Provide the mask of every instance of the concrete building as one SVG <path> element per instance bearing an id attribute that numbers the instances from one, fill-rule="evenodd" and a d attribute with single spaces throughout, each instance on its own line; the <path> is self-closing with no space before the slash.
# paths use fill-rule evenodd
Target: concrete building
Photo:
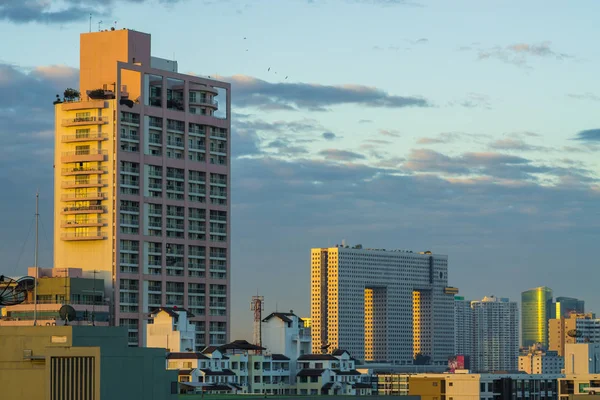
<path id="1" fill-rule="evenodd" d="M 151 319 L 147 327 L 147 332 L 146 347 L 163 348 L 170 352 L 192 352 L 196 349 L 195 336 L 196 333 L 194 325 L 190 323 L 189 318 L 188 311 L 184 309 L 162 307 L 150 314 Z"/>
<path id="2" fill-rule="evenodd" d="M 571 313 L 568 317 L 549 320 L 549 350 L 557 351 L 559 355 L 564 356 L 564 351 L 567 343 L 583 343 L 587 342 L 596 343 L 600 343 L 600 319 L 596 318 L 595 314 L 591 313 L 583 314 Z"/>
<path id="3" fill-rule="evenodd" d="M 564 367 L 564 358 L 555 351 L 546 351 L 539 345 L 534 345 L 528 349 L 527 353 L 519 355 L 519 360 L 518 369 L 528 374 L 559 374 L 563 373 Z"/>
<path id="4" fill-rule="evenodd" d="M 277 354 L 281 354 L 292 360 L 296 360 L 302 355 L 311 353 L 311 342 L 310 329 L 304 327 L 304 321 L 291 311 L 288 313 L 282 313 L 278 312 L 272 313 L 262 320 L 262 345 L 268 349 L 272 353 Z M 296 370 L 296 366 L 293 362 L 290 366 L 292 376 L 295 376 Z"/>
<path id="5" fill-rule="evenodd" d="M 113 323 L 128 328 L 130 346 L 143 345 L 145 319 L 150 312 L 161 306 L 186 308 L 193 313 L 198 348 L 227 342 L 229 333 L 230 153 L 230 84 L 214 80 L 177 73 L 177 62 L 151 57 L 151 39 L 149 34 L 124 29 L 81 34 L 80 42 L 80 83 L 81 99 L 68 99 L 55 105 L 55 177 L 54 264 L 56 268 L 74 267 L 97 272 L 110 293 Z"/>
<path id="6" fill-rule="evenodd" d="M 568 297 L 557 297 L 554 303 L 554 311 L 551 317 L 556 319 L 563 318 L 568 318 L 571 313 L 581 314 L 585 314 L 585 301 L 574 298 Z"/>
<path id="7" fill-rule="evenodd" d="M 430 252 L 416 253 L 408 251 L 389 251 L 373 249 L 364 249 L 359 245 L 352 247 L 342 245 L 330 248 L 315 248 L 311 250 L 311 328 L 313 353 L 321 353 L 324 346 L 346 349 L 358 359 L 373 360 L 393 360 L 403 364 L 411 364 L 417 354 L 428 356 L 433 364 L 446 364 L 449 356 L 454 355 L 453 297 L 458 291 L 448 286 L 448 256 L 435 255 Z"/>
<path id="8" fill-rule="evenodd" d="M 583 395 L 600 394 L 600 344 L 592 343 L 585 343 L 577 344 L 567 343 L 565 351 L 565 376 L 559 380 L 559 399 L 562 400 L 572 398 L 572 396 Z"/>
<path id="9" fill-rule="evenodd" d="M 37 303 L 34 299 L 34 290 L 28 290 L 25 301 L 17 305 L 8 306 L 2 309 L 2 316 L 0 320 L 0 326 L 33 326 L 35 316 L 37 326 L 56 325 L 64 325 L 65 321 L 60 318 L 59 311 L 63 305 L 70 305 L 74 309 L 76 314 L 73 320 L 68 321 L 68 325 L 85 325 L 108 326 L 110 321 L 109 306 L 104 290 L 104 281 L 92 272 L 83 270 L 79 268 L 59 269 L 53 268 L 38 268 L 32 267 L 27 270 L 29 276 L 37 277 Z"/>
<path id="10" fill-rule="evenodd" d="M 438 400 L 442 399 L 463 400 L 477 400 L 481 399 L 490 400 L 530 399 L 549 400 L 555 400 L 557 396 L 557 385 L 558 379 L 561 375 L 546 374 L 534 375 L 511 373 L 483 374 L 457 373 L 453 374 L 419 374 L 409 376 L 409 395 L 420 395 L 422 400 Z"/>
<path id="11" fill-rule="evenodd" d="M 129 399 L 136 400 L 175 400 L 177 396 L 177 374 L 165 370 L 165 349 L 128 348 L 126 328 L 120 327 L 62 326 L 12 327 L 2 326 L 0 330 L 0 386 L 2 399 L 37 399 L 60 400 L 68 399 L 95 400 Z"/>
<path id="12" fill-rule="evenodd" d="M 553 317 L 555 308 L 552 301 L 553 295 L 552 289 L 545 287 L 538 287 L 522 292 L 521 297 L 521 313 L 522 333 L 521 345 L 524 347 L 529 347 L 535 344 L 539 343 L 548 348 L 548 321 Z"/>
<path id="13" fill-rule="evenodd" d="M 480 301 L 473 301 L 471 305 L 473 312 L 473 355 L 471 359 L 471 366 L 473 371 L 480 372 L 509 371 L 516 371 L 519 352 L 519 340 L 518 307 L 516 302 L 511 302 L 506 298 L 491 297 L 485 297 Z"/>
<path id="14" fill-rule="evenodd" d="M 471 301 L 465 299 L 461 296 L 455 296 L 454 307 L 454 347 L 456 355 L 462 355 L 471 358 L 473 354 L 473 337 L 474 333 L 473 328 L 473 310 L 471 307 Z"/>

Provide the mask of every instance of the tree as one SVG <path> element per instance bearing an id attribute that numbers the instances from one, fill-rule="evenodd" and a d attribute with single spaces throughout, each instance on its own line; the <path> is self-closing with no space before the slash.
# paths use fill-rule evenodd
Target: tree
<path id="1" fill-rule="evenodd" d="M 78 90 L 71 88 L 67 88 L 64 92 L 64 100 L 67 101 L 74 101 L 79 99 L 80 97 L 80 93 Z"/>

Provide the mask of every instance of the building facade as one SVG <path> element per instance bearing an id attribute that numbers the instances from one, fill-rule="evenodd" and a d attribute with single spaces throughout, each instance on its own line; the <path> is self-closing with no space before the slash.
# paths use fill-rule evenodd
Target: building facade
<path id="1" fill-rule="evenodd" d="M 469 358 L 473 355 L 473 310 L 471 307 L 471 301 L 465 299 L 461 296 L 455 296 L 454 305 L 454 342 L 455 354 L 465 356 Z"/>
<path id="2" fill-rule="evenodd" d="M 416 354 L 428 356 L 433 364 L 446 364 L 449 356 L 454 354 L 453 305 L 456 289 L 448 286 L 448 256 L 435 255 L 430 252 L 389 251 L 373 249 L 364 249 L 359 245 L 354 247 L 342 246 L 327 248 L 314 248 L 311 252 L 311 326 L 313 353 L 320 353 L 326 347 L 346 349 L 358 359 L 373 360 L 393 360 L 403 364 L 412 364 Z"/>
<path id="3" fill-rule="evenodd" d="M 521 321 L 522 325 L 521 338 L 521 345 L 524 347 L 529 347 L 537 343 L 541 343 L 544 347 L 548 347 L 548 321 L 553 317 L 554 311 L 552 299 L 553 295 L 552 289 L 545 287 L 538 287 L 522 292 L 521 297 Z"/>
<path id="4" fill-rule="evenodd" d="M 68 99 L 55 105 L 55 221 L 54 266 L 58 268 L 75 267 L 97 272 L 111 295 L 111 322 L 128 328 L 130 346 L 144 345 L 144 319 L 153 310 L 162 306 L 186 308 L 193 313 L 198 348 L 227 342 L 229 329 L 230 157 L 230 113 L 229 84 L 205 78 L 177 73 L 177 62 L 151 56 L 150 34 L 124 29 L 82 34 L 80 53 L 80 99 Z"/>
<path id="5" fill-rule="evenodd" d="M 557 351 L 559 355 L 564 356 L 566 345 L 570 343 L 600 343 L 600 319 L 597 319 L 594 313 L 579 314 L 575 313 L 570 313 L 568 317 L 553 319 L 549 320 L 549 350 Z"/>
<path id="6" fill-rule="evenodd" d="M 557 319 L 562 318 L 568 318 L 571 313 L 581 314 L 585 314 L 585 304 L 584 300 L 580 300 L 575 298 L 567 297 L 557 297 L 554 304 L 555 309 L 552 317 Z"/>
<path id="7" fill-rule="evenodd" d="M 471 304 L 473 312 L 473 354 L 471 358 L 471 366 L 473 371 L 480 372 L 509 371 L 516 371 L 519 353 L 519 340 L 518 307 L 516 302 L 512 302 L 505 298 L 490 297 L 485 297 L 480 301 L 473 301 Z"/>
<path id="8" fill-rule="evenodd" d="M 535 345 L 528 349 L 526 353 L 520 355 L 518 369 L 528 374 L 559 374 L 563 373 L 564 367 L 564 358 L 555 351 L 545 351 L 540 345 Z"/>
<path id="9" fill-rule="evenodd" d="M 177 399 L 178 386 L 176 373 L 165 369 L 165 349 L 128 348 L 127 329 L 122 327 L 82 326 L 36 326 L 18 327 L 2 326 L 0 330 L 0 385 L 3 399 L 37 399 L 60 400 L 66 399 L 99 400 L 124 399 L 171 400 Z"/>
<path id="10" fill-rule="evenodd" d="M 0 320 L 0 326 L 31 326 L 35 324 L 39 326 L 67 325 L 83 325 L 108 326 L 110 321 L 109 303 L 104 291 L 104 281 L 91 272 L 76 268 L 63 269 L 51 268 L 38 268 L 32 267 L 28 269 L 28 275 L 37 277 L 37 289 L 28 291 L 26 300 L 18 305 L 8 306 L 2 309 L 2 316 Z M 66 305 L 71 306 L 75 312 L 74 318 L 63 320 L 60 315 L 60 309 Z M 37 301 L 34 300 L 34 292 L 37 292 Z"/>
<path id="11" fill-rule="evenodd" d="M 195 351 L 196 347 L 195 339 L 196 335 L 195 326 L 190 323 L 188 311 L 184 309 L 162 307 L 151 313 L 149 322 L 147 328 L 146 343 L 146 347 L 165 348 L 169 352 L 191 352 Z"/>

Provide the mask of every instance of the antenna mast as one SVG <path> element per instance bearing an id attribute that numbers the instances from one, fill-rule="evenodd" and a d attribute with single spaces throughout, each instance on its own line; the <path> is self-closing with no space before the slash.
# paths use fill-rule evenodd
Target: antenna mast
<path id="1" fill-rule="evenodd" d="M 91 34 L 92 28 L 92 15 L 90 12 L 89 21 L 89 31 Z"/>
<path id="2" fill-rule="evenodd" d="M 252 296 L 251 305 L 251 309 L 254 313 L 254 344 L 258 346 L 262 347 L 262 312 L 264 309 L 264 296 L 255 295 L 257 296 Z M 263 352 L 259 350 L 256 354 L 260 354 Z"/>
<path id="3" fill-rule="evenodd" d="M 37 288 L 39 275 L 38 270 L 38 259 L 39 237 L 38 231 L 39 221 L 39 190 L 36 193 L 36 200 L 35 223 L 35 240 L 34 263 L 35 272 L 34 289 L 34 318 L 33 325 L 36 326 L 37 324 Z"/>

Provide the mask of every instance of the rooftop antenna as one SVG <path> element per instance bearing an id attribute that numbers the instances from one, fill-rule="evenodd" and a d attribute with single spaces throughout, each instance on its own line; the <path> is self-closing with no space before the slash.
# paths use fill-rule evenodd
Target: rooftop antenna
<path id="1" fill-rule="evenodd" d="M 92 29 L 92 15 L 90 12 L 89 19 L 89 33 L 91 33 Z"/>
<path id="2" fill-rule="evenodd" d="M 33 325 L 36 326 L 37 324 L 37 288 L 39 275 L 38 270 L 38 260 L 39 238 L 38 232 L 39 222 L 39 189 L 36 193 L 36 200 L 35 223 L 35 240 L 34 263 L 35 272 L 34 289 L 34 318 Z"/>
<path id="3" fill-rule="evenodd" d="M 98 30 L 100 33 L 101 29 L 101 26 L 103 22 L 102 20 L 98 22 Z"/>
<path id="4" fill-rule="evenodd" d="M 262 346 L 262 312 L 264 309 L 264 296 L 259 296 L 257 292 L 257 296 L 252 296 L 251 305 L 251 309 L 254 313 L 254 344 L 260 347 Z M 259 349 L 257 354 L 262 354 Z"/>

